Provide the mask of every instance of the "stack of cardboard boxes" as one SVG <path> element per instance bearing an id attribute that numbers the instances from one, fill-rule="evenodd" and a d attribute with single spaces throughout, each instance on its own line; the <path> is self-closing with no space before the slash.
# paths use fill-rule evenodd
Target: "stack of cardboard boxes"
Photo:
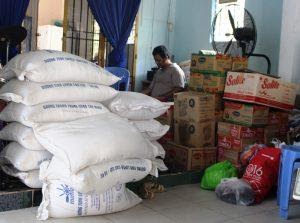
<path id="1" fill-rule="evenodd" d="M 215 104 L 214 95 L 195 92 L 183 92 L 175 94 L 174 99 L 174 142 L 171 141 L 165 144 L 166 156 L 165 162 L 169 167 L 173 165 L 175 169 L 184 171 L 189 170 L 194 170 L 203 169 L 211 165 L 216 162 L 215 131 L 214 110 Z"/>
<path id="2" fill-rule="evenodd" d="M 238 166 L 240 163 L 240 155 L 248 145 L 256 143 L 270 144 L 273 138 L 277 138 L 283 140 L 287 133 L 288 111 L 293 108 L 294 103 L 297 90 L 297 85 L 285 82 L 279 79 L 257 73 L 248 72 L 228 72 L 225 86 L 224 99 L 226 98 L 223 118 L 225 122 L 219 122 L 218 127 L 218 161 L 227 160 Z"/>
<path id="3" fill-rule="evenodd" d="M 222 99 L 225 86 L 226 72 L 232 68 L 232 58 L 228 56 L 224 55 L 216 54 L 210 51 L 201 51 L 197 54 L 192 54 L 191 59 L 191 70 L 189 86 L 189 90 L 192 91 L 207 92 L 215 95 L 215 120 L 217 121 L 222 120 L 223 114 L 223 101 Z"/>

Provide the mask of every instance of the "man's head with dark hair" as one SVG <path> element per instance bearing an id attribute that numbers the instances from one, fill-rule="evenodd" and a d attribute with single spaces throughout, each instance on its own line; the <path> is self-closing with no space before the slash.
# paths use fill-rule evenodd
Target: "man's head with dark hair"
<path id="1" fill-rule="evenodd" d="M 170 65 L 171 63 L 169 53 L 166 47 L 162 45 L 161 45 L 154 48 L 152 54 L 156 63 L 160 68 L 164 68 Z"/>
<path id="2" fill-rule="evenodd" d="M 160 57 L 164 59 L 168 59 L 170 58 L 169 53 L 166 47 L 162 45 L 155 47 L 153 50 L 152 54 L 153 56 L 158 55 L 162 56 Z"/>

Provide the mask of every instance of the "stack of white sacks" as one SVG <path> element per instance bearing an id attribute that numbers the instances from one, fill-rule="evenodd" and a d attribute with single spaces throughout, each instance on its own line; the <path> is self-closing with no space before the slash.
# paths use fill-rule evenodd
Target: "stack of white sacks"
<path id="1" fill-rule="evenodd" d="M 128 182 L 137 181 L 150 174 L 157 176 L 158 169 L 165 170 L 165 165 L 159 157 L 164 158 L 164 150 L 155 140 L 164 135 L 168 128 L 157 123 L 154 119 L 165 112 L 169 106 L 150 97 L 137 93 L 130 92 L 120 93 L 109 86 L 117 82 L 118 78 L 97 66 L 77 56 L 62 52 L 54 51 L 36 51 L 19 55 L 11 60 L 2 70 L 0 77 L 8 81 L 0 90 L 0 99 L 10 102 L 0 114 L 0 119 L 10 123 L 0 131 L 0 139 L 11 141 L 0 153 L 1 167 L 7 174 L 18 177 L 28 186 L 34 188 L 43 187 L 43 200 L 38 210 L 38 218 L 44 220 L 50 217 L 68 217 L 103 214 L 124 210 L 139 203 L 142 200 L 124 186 Z M 107 109 L 101 102 L 108 106 Z"/>

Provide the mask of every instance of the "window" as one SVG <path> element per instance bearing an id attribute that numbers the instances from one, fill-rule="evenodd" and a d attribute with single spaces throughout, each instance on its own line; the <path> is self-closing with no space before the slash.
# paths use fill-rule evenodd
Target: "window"
<path id="1" fill-rule="evenodd" d="M 244 24 L 244 10 L 235 10 L 235 7 L 233 7 L 233 4 L 236 4 L 243 8 L 245 7 L 245 0 L 235 0 L 231 1 L 227 0 L 215 0 L 215 4 L 213 6 L 213 14 L 212 19 L 214 19 L 216 14 L 217 15 L 220 11 L 220 10 L 226 6 L 228 6 L 231 13 L 235 21 L 235 26 L 238 27 L 242 27 Z M 228 13 L 224 11 L 222 11 L 218 16 L 215 27 L 215 41 L 218 42 L 227 42 L 231 40 L 232 39 L 232 35 L 223 35 L 226 34 L 231 34 L 233 33 L 231 25 L 229 18 Z M 234 39 L 233 37 L 233 41 L 237 41 Z"/>

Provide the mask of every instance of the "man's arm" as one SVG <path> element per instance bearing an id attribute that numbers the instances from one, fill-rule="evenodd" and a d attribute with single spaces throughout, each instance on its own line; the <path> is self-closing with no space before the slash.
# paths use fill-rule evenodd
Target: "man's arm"
<path id="1" fill-rule="evenodd" d="M 156 79 L 156 76 L 154 75 L 153 79 L 150 84 L 149 87 L 141 92 L 142 93 L 150 96 L 152 91 L 153 90 Z"/>

